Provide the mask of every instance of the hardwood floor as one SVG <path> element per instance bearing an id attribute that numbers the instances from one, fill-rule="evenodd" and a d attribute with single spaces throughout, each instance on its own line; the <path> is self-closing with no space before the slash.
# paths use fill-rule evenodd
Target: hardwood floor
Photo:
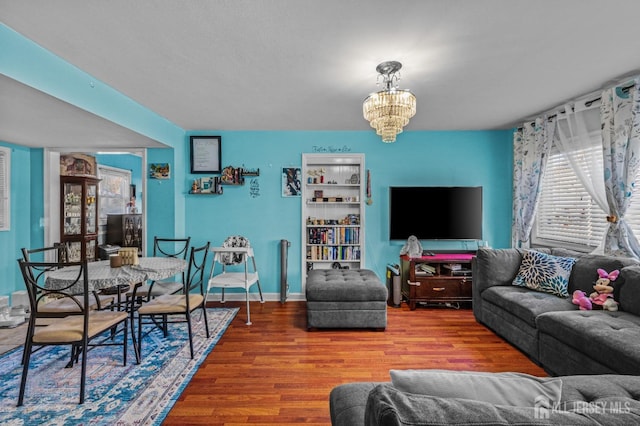
<path id="1" fill-rule="evenodd" d="M 517 350 L 483 326 L 476 322 L 470 309 L 420 308 L 411 312 L 405 304 L 400 308 L 388 308 L 388 328 L 384 331 L 356 330 L 306 330 L 306 312 L 304 302 L 267 302 L 263 305 L 251 302 L 252 326 L 245 326 L 246 314 L 242 303 L 234 304 L 227 302 L 226 306 L 240 306 L 241 310 L 184 391 L 162 424 L 168 426 L 204 424 L 211 425 L 283 425 L 287 424 L 330 425 L 328 394 L 338 384 L 357 381 L 389 381 L 389 369 L 444 369 L 500 372 L 515 371 L 546 377 L 545 372 Z"/>

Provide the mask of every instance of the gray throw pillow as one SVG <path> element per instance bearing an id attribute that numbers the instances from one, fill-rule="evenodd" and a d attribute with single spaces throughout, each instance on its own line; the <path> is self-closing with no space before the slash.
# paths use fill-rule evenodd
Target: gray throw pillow
<path id="1" fill-rule="evenodd" d="M 562 382 L 560 378 L 541 378 L 522 373 L 494 373 L 467 371 L 439 370 L 390 370 L 391 381 L 395 388 L 403 392 L 434 396 L 444 398 L 460 398 L 486 402 L 499 405 L 523 407 L 544 407 L 549 408 L 555 403 L 561 402 Z"/>

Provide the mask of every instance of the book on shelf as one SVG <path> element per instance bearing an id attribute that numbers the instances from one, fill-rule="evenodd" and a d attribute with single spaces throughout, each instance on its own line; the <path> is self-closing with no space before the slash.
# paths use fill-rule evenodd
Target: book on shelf
<path id="1" fill-rule="evenodd" d="M 420 273 L 435 274 L 436 270 L 436 268 L 430 264 L 422 263 L 415 266 L 416 273 Z"/>
<path id="2" fill-rule="evenodd" d="M 452 271 L 457 271 L 462 269 L 462 265 L 458 263 L 446 263 L 442 265 L 443 267 Z"/>

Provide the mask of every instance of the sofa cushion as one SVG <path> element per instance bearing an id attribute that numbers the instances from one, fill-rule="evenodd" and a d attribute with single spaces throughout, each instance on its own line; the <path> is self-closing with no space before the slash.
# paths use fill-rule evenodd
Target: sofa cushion
<path id="1" fill-rule="evenodd" d="M 619 309 L 640 316 L 640 266 L 635 265 L 623 268 L 620 275 L 617 279 L 614 286 L 614 299 L 619 302 Z"/>
<path id="2" fill-rule="evenodd" d="M 579 311 L 551 312 L 545 313 L 538 316 L 536 322 L 539 332 L 547 334 L 604 365 L 611 365 L 613 370 L 621 374 L 636 374 L 640 363 L 640 337 L 640 317 L 626 312 L 617 311 L 613 312 L 605 311 Z"/>
<path id="3" fill-rule="evenodd" d="M 516 407 L 490 404 L 486 402 L 463 399 L 449 399 L 402 392 L 390 384 L 382 384 L 373 388 L 368 396 L 365 413 L 364 424 L 368 426 L 427 425 L 525 425 L 540 424 L 585 425 L 623 425 L 636 424 L 638 419 L 638 411 L 635 405 L 627 411 L 613 414 L 606 407 L 596 410 L 576 409 L 575 411 L 551 410 L 535 406 L 529 407 Z"/>
<path id="4" fill-rule="evenodd" d="M 465 371 L 439 370 L 390 370 L 391 381 L 395 388 L 404 392 L 435 396 L 445 398 L 460 398 L 469 399 L 502 405 L 534 407 L 542 397 L 547 409 L 561 400 L 562 380 L 555 378 L 545 377 L 541 378 L 526 374 L 509 372 L 500 373 Z"/>
<path id="5" fill-rule="evenodd" d="M 629 258 L 619 258 L 605 255 L 589 254 L 585 254 L 578 258 L 573 267 L 569 280 L 568 289 L 568 293 L 571 294 L 576 290 L 581 290 L 588 294 L 594 291 L 593 286 L 598 278 L 597 268 L 601 268 L 608 272 L 612 271 L 617 269 L 621 271 L 624 267 L 637 264 L 636 260 Z M 621 275 L 613 283 L 614 289 L 623 285 L 625 278 Z"/>
<path id="6" fill-rule="evenodd" d="M 563 405 L 575 404 L 581 402 L 599 403 L 600 402 L 616 400 L 628 400 L 628 408 L 634 407 L 636 411 L 640 408 L 640 377 L 631 375 L 603 374 L 598 375 L 581 375 L 561 376 L 562 382 L 562 394 L 561 401 Z"/>
<path id="7" fill-rule="evenodd" d="M 515 286 L 497 286 L 485 290 L 482 295 L 483 299 L 497 306 L 524 321 L 532 327 L 536 327 L 536 317 L 544 312 L 574 310 L 578 308 L 567 298 L 560 298 L 549 293 L 538 292 Z"/>
<path id="8" fill-rule="evenodd" d="M 576 259 L 572 257 L 561 257 L 548 254 L 533 250 L 525 250 L 522 255 L 522 261 L 517 275 L 513 281 L 513 285 L 526 287 L 532 290 L 549 293 L 562 297 L 567 297 L 568 293 L 567 288 L 571 271 Z"/>
<path id="9" fill-rule="evenodd" d="M 330 393 L 329 400 L 330 416 L 332 425 L 341 425 L 350 426 L 363 424 L 367 399 L 370 392 L 373 388 L 382 383 L 374 382 L 356 382 L 352 383 L 347 383 L 339 385 L 333 388 Z"/>
<path id="10" fill-rule="evenodd" d="M 309 301 L 332 301 L 351 302 L 374 301 L 384 301 L 386 304 L 387 296 L 387 289 L 372 270 L 362 269 L 339 270 L 331 269 L 317 269 L 309 272 L 306 284 L 306 299 Z"/>

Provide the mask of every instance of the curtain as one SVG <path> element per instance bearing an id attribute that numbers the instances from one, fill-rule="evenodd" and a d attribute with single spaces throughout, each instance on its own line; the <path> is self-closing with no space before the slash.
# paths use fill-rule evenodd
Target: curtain
<path id="1" fill-rule="evenodd" d="M 639 78 L 635 78 L 633 87 L 626 91 L 621 87 L 614 87 L 602 91 L 600 111 L 602 124 L 604 179 L 605 189 L 609 215 L 607 219 L 609 225 L 604 240 L 604 253 L 613 255 L 640 258 L 640 246 L 630 227 L 624 217 L 635 188 L 634 180 L 640 166 L 640 97 L 638 93 Z"/>
<path id="2" fill-rule="evenodd" d="M 605 192 L 602 148 L 602 138 L 600 112 L 599 104 L 594 102 L 592 96 L 588 99 L 583 99 L 564 106 L 564 111 L 558 114 L 556 137 L 554 141 L 558 149 L 566 158 L 582 184 L 593 200 L 604 213 L 609 210 Z M 592 253 L 603 253 L 605 247 L 601 244 Z"/>
<path id="3" fill-rule="evenodd" d="M 513 143 L 514 147 L 513 195 L 512 236 L 512 247 L 523 248 L 530 248 L 530 238 L 532 226 L 534 219 L 544 171 L 550 150 L 556 127 L 556 118 L 550 120 L 545 116 L 537 118 L 533 123 L 526 123 L 514 133 Z"/>

